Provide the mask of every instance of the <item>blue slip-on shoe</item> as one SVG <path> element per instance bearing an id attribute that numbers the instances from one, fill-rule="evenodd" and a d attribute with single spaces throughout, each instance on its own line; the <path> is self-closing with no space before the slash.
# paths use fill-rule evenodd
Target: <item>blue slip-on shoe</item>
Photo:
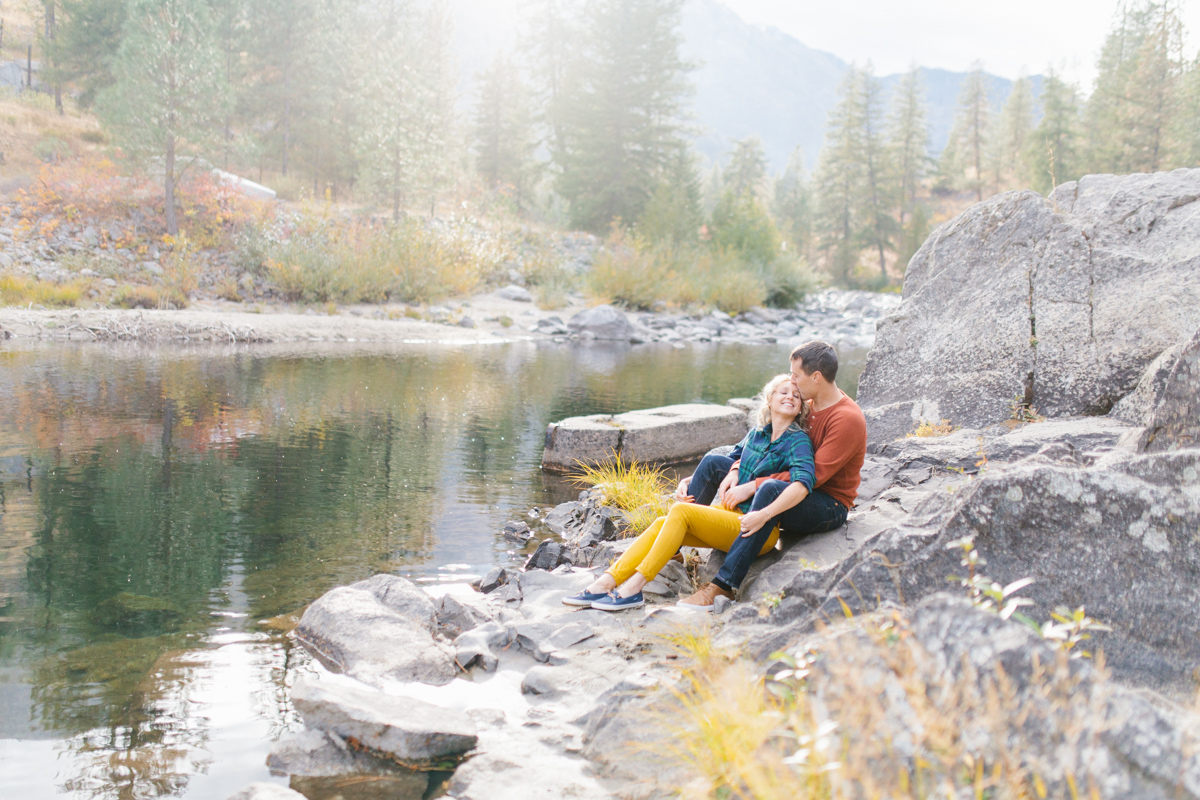
<path id="1" fill-rule="evenodd" d="M 621 598 L 615 590 L 603 598 L 592 603 L 590 608 L 606 611 L 619 611 L 629 609 L 642 607 L 644 604 L 643 592 L 639 592 L 627 598 Z"/>
<path id="2" fill-rule="evenodd" d="M 591 607 L 594 602 L 602 600 L 608 596 L 607 593 L 592 593 L 585 590 L 575 595 L 563 598 L 562 603 L 569 606 L 580 607 Z"/>

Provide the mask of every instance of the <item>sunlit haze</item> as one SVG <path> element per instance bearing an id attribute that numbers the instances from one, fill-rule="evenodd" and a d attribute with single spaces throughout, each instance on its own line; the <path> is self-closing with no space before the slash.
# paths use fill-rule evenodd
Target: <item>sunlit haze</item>
<path id="1" fill-rule="evenodd" d="M 836 4 L 822 0 L 728 0 L 727 5 L 753 24 L 777 27 L 807 45 L 859 64 L 871 61 L 879 75 L 903 71 L 913 64 L 965 72 L 978 59 L 988 72 L 1010 78 L 1044 72 L 1048 64 L 1087 90 L 1094 78 L 1096 58 L 1120 4 L 1118 0 L 1011 0 L 1001 3 L 955 0 L 922 0 L 908 3 L 895 0 L 845 0 Z M 1200 41 L 1200 1 L 1186 0 L 1179 5 L 1187 33 L 1187 48 L 1190 53 Z"/>

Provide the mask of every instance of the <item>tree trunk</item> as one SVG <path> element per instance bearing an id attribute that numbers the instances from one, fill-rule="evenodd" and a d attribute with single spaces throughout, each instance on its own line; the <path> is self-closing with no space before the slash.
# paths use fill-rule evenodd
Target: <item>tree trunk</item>
<path id="1" fill-rule="evenodd" d="M 174 177 L 175 155 L 175 134 L 169 133 L 167 137 L 164 184 L 165 198 L 165 215 L 168 234 L 173 237 L 178 235 L 178 228 L 175 205 L 175 181 Z"/>

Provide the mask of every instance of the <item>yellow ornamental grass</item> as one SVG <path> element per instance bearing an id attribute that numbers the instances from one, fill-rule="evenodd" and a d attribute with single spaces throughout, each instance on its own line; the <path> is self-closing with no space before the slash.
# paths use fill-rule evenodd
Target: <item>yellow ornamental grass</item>
<path id="1" fill-rule="evenodd" d="M 635 534 L 645 529 L 658 517 L 666 514 L 669 508 L 670 481 L 660 467 L 634 462 L 625 464 L 614 451 L 609 459 L 599 464 L 589 465 L 579 462 L 580 473 L 572 480 L 577 486 L 601 489 L 606 504 L 614 506 L 625 512 L 633 529 L 628 532 Z"/>

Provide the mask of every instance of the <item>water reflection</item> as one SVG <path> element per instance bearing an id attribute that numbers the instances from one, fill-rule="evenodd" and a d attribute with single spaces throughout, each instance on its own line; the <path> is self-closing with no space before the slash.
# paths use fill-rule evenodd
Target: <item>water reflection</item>
<path id="1" fill-rule="evenodd" d="M 268 778 L 263 762 L 269 741 L 296 724 L 286 689 L 308 662 L 282 635 L 288 616 L 328 589 L 384 570 L 433 579 L 446 563 L 481 567 L 517 556 L 497 531 L 516 514 L 572 496 L 575 489 L 538 469 L 545 424 L 565 416 L 748 395 L 786 365 L 787 348 L 559 348 L 521 344 L 470 348 L 421 347 L 300 354 L 281 348 L 190 350 L 103 348 L 0 349 L 0 722 L 0 780 L 26 798 L 71 794 L 83 797 L 226 796 L 247 782 Z M 850 358 L 843 378 L 852 389 L 859 367 Z"/>

